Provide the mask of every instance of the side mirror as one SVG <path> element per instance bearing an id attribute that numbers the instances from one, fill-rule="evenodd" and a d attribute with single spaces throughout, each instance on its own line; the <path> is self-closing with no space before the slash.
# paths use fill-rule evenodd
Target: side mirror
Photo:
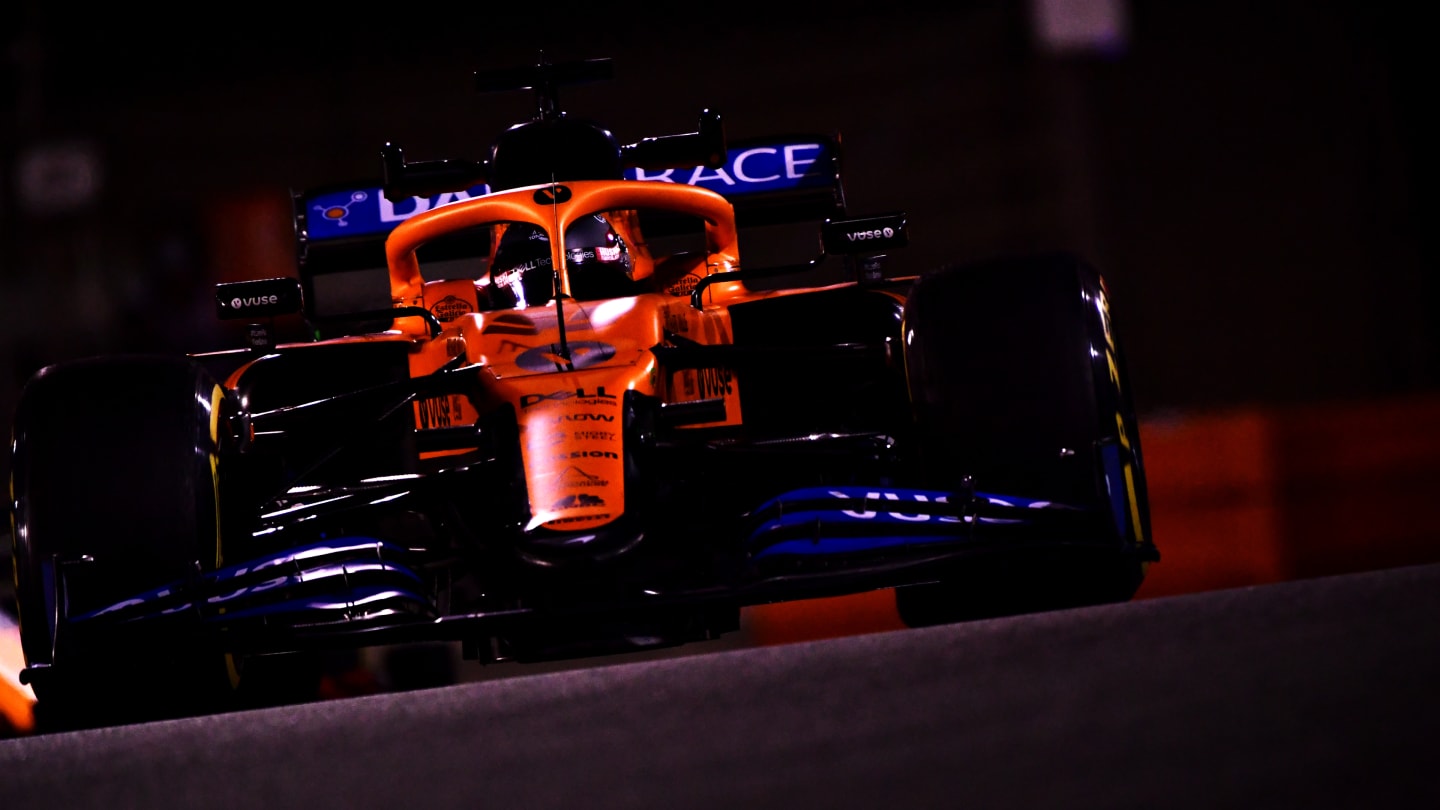
<path id="1" fill-rule="evenodd" d="M 488 161 L 450 160 L 446 159 L 414 162 L 406 162 L 401 146 L 388 142 L 382 146 L 383 175 L 382 192 L 392 202 L 401 202 L 413 196 L 432 196 L 446 192 L 460 191 L 488 180 L 491 168 Z"/>
<path id="2" fill-rule="evenodd" d="M 636 143 L 621 146 L 622 154 L 626 166 L 646 170 L 684 168 L 695 166 L 704 166 L 713 170 L 724 166 L 727 158 L 727 142 L 720 113 L 706 109 L 701 111 L 698 131 L 689 133 L 646 138 Z"/>

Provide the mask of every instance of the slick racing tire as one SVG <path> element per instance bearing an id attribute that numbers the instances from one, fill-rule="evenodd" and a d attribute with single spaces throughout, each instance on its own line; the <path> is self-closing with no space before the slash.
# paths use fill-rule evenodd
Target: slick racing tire
<path id="1" fill-rule="evenodd" d="M 906 371 L 916 433 L 912 471 L 920 482 L 1077 506 L 1094 516 L 1090 528 L 1032 543 L 1026 548 L 991 548 L 936 581 L 896 589 L 896 601 L 903 622 L 918 626 L 1130 599 L 1140 584 L 1146 559 L 1152 558 L 1144 471 L 1124 359 L 1110 322 L 1108 297 L 1101 277 L 1092 267 L 1072 256 L 1045 254 L 954 266 L 920 278 L 907 300 L 904 314 Z"/>
<path id="2" fill-rule="evenodd" d="M 99 652 L 69 639 L 61 615 L 80 615 L 216 565 L 218 552 L 217 437 L 222 391 L 205 371 L 186 358 L 120 356 L 76 361 L 43 369 L 28 382 L 17 405 L 13 439 L 12 487 L 17 597 L 22 645 L 34 676 L 37 728 L 53 730 L 156 719 L 221 709 L 231 687 L 222 654 L 167 646 L 142 653 L 122 645 Z"/>

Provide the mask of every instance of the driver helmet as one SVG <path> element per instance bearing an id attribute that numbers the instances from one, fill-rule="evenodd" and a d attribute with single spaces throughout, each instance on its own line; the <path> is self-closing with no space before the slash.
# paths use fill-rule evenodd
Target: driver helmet
<path id="1" fill-rule="evenodd" d="M 591 300 L 635 295 L 639 290 L 639 283 L 649 276 L 650 264 L 642 246 L 631 244 L 604 214 L 597 213 L 575 220 L 567 230 L 564 255 L 571 296 L 577 300 Z M 498 307 L 520 308 L 545 304 L 554 297 L 556 290 L 551 266 L 549 238 L 543 228 L 525 223 L 512 223 L 505 227 L 496 247 L 490 273 L 492 303 Z M 622 229 L 633 224 L 622 212 L 618 218 Z"/>

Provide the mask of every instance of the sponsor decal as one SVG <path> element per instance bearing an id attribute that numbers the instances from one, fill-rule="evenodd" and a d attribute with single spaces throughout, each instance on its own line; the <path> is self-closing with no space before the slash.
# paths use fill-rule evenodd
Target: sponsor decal
<path id="1" fill-rule="evenodd" d="M 338 228 L 345 228 L 349 227 L 348 219 L 352 205 L 364 202 L 369 199 L 369 193 L 363 190 L 356 190 L 350 194 L 348 199 L 344 203 L 324 205 L 314 205 L 312 209 L 319 213 L 323 220 L 331 222 Z"/>
<path id="2" fill-rule="evenodd" d="M 568 187 L 560 185 L 542 187 L 534 192 L 533 199 L 537 204 L 546 205 L 563 204 L 571 199 L 572 193 Z"/>
<path id="3" fill-rule="evenodd" d="M 610 482 L 600 476 L 589 474 L 577 466 L 571 465 L 561 472 L 559 480 L 561 486 L 567 488 L 606 487 Z"/>
<path id="4" fill-rule="evenodd" d="M 492 286 L 503 288 L 517 288 L 523 283 L 524 277 L 532 271 L 542 267 L 548 267 L 552 264 L 550 258 L 541 258 L 529 260 L 517 264 L 510 268 L 501 272 L 492 275 Z"/>
<path id="5" fill-rule="evenodd" d="M 576 430 L 573 434 L 574 439 L 580 441 L 592 441 L 611 442 L 615 440 L 616 434 L 612 432 L 589 430 Z"/>
<path id="6" fill-rule="evenodd" d="M 455 203 L 472 199 L 489 192 L 488 186 L 478 185 L 463 191 L 446 192 L 430 197 L 413 197 L 400 202 L 392 202 L 376 188 L 379 220 L 391 227 L 400 222 L 421 213 Z"/>
<path id="7" fill-rule="evenodd" d="M 680 312 L 667 311 L 664 316 L 665 320 L 665 329 L 670 332 L 681 334 L 688 333 L 689 323 L 684 313 Z"/>
<path id="8" fill-rule="evenodd" d="M 962 522 L 962 518 L 955 516 L 940 516 L 925 514 L 911 514 L 900 512 L 888 512 L 882 513 L 868 508 L 862 511 L 850 510 L 842 510 L 841 514 L 852 518 L 864 520 L 874 519 L 882 514 L 891 519 L 909 522 L 923 522 L 933 520 L 949 523 Z M 948 495 L 942 494 L 908 491 L 904 500 L 919 503 L 933 502 L 938 503 L 948 503 Z M 893 491 L 867 491 L 863 497 L 867 504 L 872 501 L 902 502 L 901 493 Z M 829 490 L 828 495 L 838 499 L 850 499 L 852 495 L 843 491 Z"/>
<path id="9" fill-rule="evenodd" d="M 616 419 L 614 415 L 593 413 L 578 413 L 574 414 L 563 414 L 556 416 L 555 423 L 568 422 L 612 422 Z"/>
<path id="10" fill-rule="evenodd" d="M 975 521 L 974 517 L 966 515 L 928 513 L 923 510 L 911 511 L 904 508 L 906 504 L 950 504 L 951 492 L 902 489 L 871 489 L 855 487 L 836 487 L 795 490 L 761 506 L 761 511 L 786 506 L 784 521 L 795 519 L 796 515 L 812 515 L 816 513 L 796 511 L 793 504 L 803 501 L 821 499 L 835 499 L 838 506 L 855 505 L 853 509 L 824 510 L 826 514 L 834 514 L 849 520 L 888 522 L 910 522 L 969 523 Z M 976 492 L 974 496 L 990 504 L 1024 510 L 1062 510 L 1075 508 L 1059 503 L 1013 496 Z M 995 524 L 1022 523 L 1026 520 L 1016 513 L 1015 517 L 981 517 L 979 522 Z M 881 509 L 882 504 L 895 504 L 895 509 Z M 950 509 L 930 511 L 955 512 Z"/>
<path id="11" fill-rule="evenodd" d="M 713 170 L 702 166 L 658 171 L 626 169 L 626 179 L 688 184 L 704 187 L 730 197 L 749 194 L 824 188 L 834 186 L 836 151 L 832 143 L 821 140 L 780 142 L 728 149 L 724 164 Z M 314 214 L 307 221 L 307 239 L 315 241 L 390 231 L 400 222 L 421 213 L 461 201 L 477 198 L 491 192 L 486 184 L 478 184 L 465 190 L 392 202 L 376 187 L 331 191 L 308 196 L 305 203 Z M 534 192 L 535 202 L 544 205 L 563 203 L 572 198 L 571 190 L 564 186 L 548 186 Z"/>
<path id="12" fill-rule="evenodd" d="M 680 297 L 689 296 L 700 281 L 700 276 L 694 273 L 687 273 L 686 275 L 678 279 L 665 289 L 670 295 Z"/>
<path id="13" fill-rule="evenodd" d="M 681 387 L 684 401 L 722 398 L 733 394 L 733 372 L 728 369 L 708 368 L 681 371 Z"/>
<path id="14" fill-rule="evenodd" d="M 239 282 L 220 283 L 215 286 L 216 314 L 223 319 L 295 313 L 301 311 L 303 294 L 298 280 L 291 278 L 273 278 Z"/>
<path id="15" fill-rule="evenodd" d="M 247 331 L 247 339 L 250 346 L 255 347 L 268 347 L 272 345 L 270 332 L 268 328 L 259 324 L 251 324 L 246 327 Z"/>
<path id="16" fill-rule="evenodd" d="M 847 240 L 852 242 L 859 241 L 864 241 L 876 239 L 889 239 L 894 237 L 895 233 L 892 227 L 888 226 L 880 229 L 874 229 L 849 232 L 845 234 Z"/>
<path id="17" fill-rule="evenodd" d="M 606 392 L 604 386 L 598 386 L 593 393 L 582 387 L 577 389 L 556 391 L 544 394 L 526 394 L 521 397 L 521 408 L 527 408 L 544 401 L 562 401 L 574 399 L 583 404 L 605 404 L 604 400 L 615 400 L 616 396 Z"/>
<path id="18" fill-rule="evenodd" d="M 556 461 L 561 461 L 585 459 L 618 459 L 619 455 L 613 451 L 591 450 L 579 450 L 566 453 L 562 452 L 553 457 Z"/>
<path id="19" fill-rule="evenodd" d="M 733 378 L 732 372 L 727 369 L 706 368 L 697 370 L 696 381 L 701 399 L 717 398 L 730 395 L 733 391 L 731 382 Z"/>
<path id="20" fill-rule="evenodd" d="M 583 369 L 611 360 L 617 352 L 613 345 L 599 341 L 570 341 L 567 346 L 569 353 L 568 359 L 559 353 L 559 344 L 529 349 L 518 356 L 515 363 L 522 368 L 531 371 L 545 371 Z"/>
<path id="21" fill-rule="evenodd" d="M 448 427 L 458 423 L 460 416 L 460 410 L 457 403 L 452 403 L 449 395 L 441 395 L 416 400 L 417 424 L 422 429 L 430 429 Z"/>
<path id="22" fill-rule="evenodd" d="M 230 302 L 231 307 L 235 309 L 240 309 L 250 307 L 272 305 L 279 303 L 279 296 L 273 295 L 266 295 L 239 297 L 232 298 Z"/>
<path id="23" fill-rule="evenodd" d="M 702 166 L 653 172 L 642 169 L 628 169 L 625 175 L 630 179 L 669 182 L 700 186 L 727 195 L 821 187 L 834 184 L 833 156 L 829 144 L 819 142 L 775 143 L 774 144 L 728 150 L 725 164 L 713 170 Z"/>
<path id="24" fill-rule="evenodd" d="M 585 493 L 578 493 L 564 496 L 551 505 L 551 510 L 562 510 L 587 507 L 606 506 L 603 498 Z"/>
<path id="25" fill-rule="evenodd" d="M 306 221 L 307 239 L 315 241 L 387 232 L 400 222 L 421 213 L 451 204 L 481 196 L 490 190 L 483 183 L 463 191 L 443 193 L 427 197 L 412 197 L 396 202 L 387 198 L 378 187 L 327 192 L 310 196 L 307 201 L 309 211 L 314 212 Z"/>
<path id="26" fill-rule="evenodd" d="M 442 322 L 449 322 L 462 315 L 471 313 L 475 310 L 469 302 L 454 295 L 447 295 L 429 309 Z"/>
<path id="27" fill-rule="evenodd" d="M 822 242 L 828 252 L 854 254 L 884 250 L 893 247 L 902 247 L 908 244 L 905 215 L 898 213 L 852 220 L 826 220 L 822 228 Z"/>

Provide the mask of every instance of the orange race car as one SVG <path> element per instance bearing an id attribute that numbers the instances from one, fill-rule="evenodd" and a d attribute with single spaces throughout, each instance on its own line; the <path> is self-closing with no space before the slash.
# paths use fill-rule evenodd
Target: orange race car
<path id="1" fill-rule="evenodd" d="M 905 622 L 918 625 L 1131 598 L 1156 551 L 1149 537 L 1144 472 L 1122 358 L 1100 275 L 1073 256 L 1042 254 L 901 274 L 891 266 L 908 239 L 906 215 L 848 216 L 840 183 L 838 137 L 795 137 L 728 145 L 717 114 L 703 112 L 698 131 L 621 145 L 606 128 L 556 111 L 557 86 L 610 76 L 610 60 L 540 64 L 477 76 L 480 90 L 535 89 L 537 114 L 498 137 L 485 160 L 409 163 L 393 144 L 383 148 L 383 180 L 296 194 L 298 275 L 219 285 L 218 315 L 252 322 L 248 347 L 183 357 L 105 356 L 44 368 L 24 388 L 14 424 L 13 503 L 17 597 L 27 669 L 41 708 L 79 723 L 118 694 L 142 718 L 224 705 L 262 655 L 324 647 L 448 640 L 480 660 L 542 660 L 674 645 L 735 631 L 743 606 L 893 587 Z M 798 221 L 818 230 L 823 251 L 808 262 L 764 268 L 742 262 L 741 233 Z M 299 313 L 313 336 L 277 342 L 268 318 Z"/>

